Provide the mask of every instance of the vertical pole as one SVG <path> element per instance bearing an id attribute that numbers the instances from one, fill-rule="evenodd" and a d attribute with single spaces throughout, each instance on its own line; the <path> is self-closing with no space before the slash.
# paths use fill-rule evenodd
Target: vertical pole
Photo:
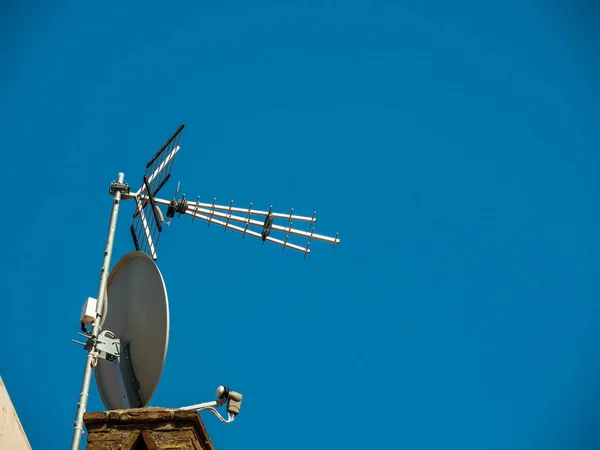
<path id="1" fill-rule="evenodd" d="M 81 393 L 79 399 L 77 412 L 72 441 L 71 450 L 79 450 L 81 438 L 83 431 L 83 416 L 86 410 L 93 366 L 95 366 L 97 359 L 97 340 L 100 330 L 100 321 L 106 318 L 99 319 L 103 310 L 103 306 L 105 299 L 108 275 L 111 259 L 114 239 L 121 196 L 121 190 L 117 187 L 114 192 L 114 196 L 113 205 L 110 217 L 107 241 L 105 247 L 103 264 L 101 270 L 96 311 L 96 317 L 92 325 L 92 335 L 91 337 L 93 344 L 87 355 Z M 124 173 L 118 173 L 118 183 L 123 185 Z"/>

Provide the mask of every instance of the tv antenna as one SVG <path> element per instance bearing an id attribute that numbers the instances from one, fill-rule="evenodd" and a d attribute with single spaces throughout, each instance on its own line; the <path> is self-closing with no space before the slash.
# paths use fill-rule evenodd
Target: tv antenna
<path id="1" fill-rule="evenodd" d="M 84 305 L 81 317 L 81 335 L 87 342 L 76 342 L 88 351 L 75 422 L 71 450 L 78 450 L 83 432 L 83 416 L 86 410 L 92 372 L 96 372 L 96 382 L 101 399 L 107 410 L 144 407 L 148 404 L 160 380 L 167 352 L 169 331 L 169 312 L 167 291 L 162 275 L 156 264 L 158 242 L 165 225 L 169 227 L 173 218 L 183 215 L 212 224 L 240 233 L 243 240 L 247 235 L 271 243 L 303 253 L 305 259 L 311 251 L 310 246 L 314 240 L 328 242 L 334 247 L 340 243 L 338 235 L 331 237 L 315 233 L 316 211 L 310 216 L 295 215 L 292 208 L 289 213 L 274 212 L 272 205 L 268 210 L 253 209 L 252 203 L 246 208 L 217 204 L 215 198 L 209 203 L 188 200 L 185 195 L 179 196 L 179 183 L 173 200 L 160 199 L 156 196 L 170 179 L 175 158 L 180 149 L 179 143 L 184 127 L 183 123 L 147 163 L 141 186 L 133 193 L 122 172 L 110 185 L 109 194 L 114 197 L 100 278 L 97 299 L 89 298 Z M 130 228 L 135 250 L 123 256 L 109 274 L 119 210 L 122 200 L 134 200 L 135 210 Z M 225 423 L 233 421 L 240 410 L 242 395 L 223 386 L 219 386 L 216 393 L 217 400 L 180 408 L 186 410 L 209 410 Z M 309 231 L 303 231 L 293 227 L 296 222 L 308 222 Z M 227 419 L 223 418 L 215 408 L 226 405 Z M 291 240 L 306 238 L 306 243 L 301 245 Z M 166 221 L 161 207 L 166 208 Z"/>

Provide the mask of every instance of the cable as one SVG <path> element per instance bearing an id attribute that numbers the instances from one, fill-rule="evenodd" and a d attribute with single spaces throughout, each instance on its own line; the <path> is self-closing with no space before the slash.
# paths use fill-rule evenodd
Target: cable
<path id="1" fill-rule="evenodd" d="M 114 339 L 116 339 L 117 338 L 115 334 L 112 331 L 108 330 L 103 330 L 100 334 L 100 336 L 102 336 L 106 335 L 111 338 Z"/>
<path id="2" fill-rule="evenodd" d="M 108 310 L 108 280 L 106 283 L 104 295 L 104 299 L 102 313 L 101 321 L 99 325 L 101 329 L 102 328 L 106 319 L 107 314 Z"/>
<path id="3" fill-rule="evenodd" d="M 230 412 L 227 419 L 223 418 L 220 414 L 215 408 L 209 407 L 201 410 L 207 410 L 213 413 L 218 419 L 224 423 L 229 423 L 233 421 L 234 420 L 234 416 L 233 418 Z"/>

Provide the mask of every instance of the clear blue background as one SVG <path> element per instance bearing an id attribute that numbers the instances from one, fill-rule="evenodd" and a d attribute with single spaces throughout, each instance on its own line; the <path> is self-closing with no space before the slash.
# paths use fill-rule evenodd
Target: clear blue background
<path id="1" fill-rule="evenodd" d="M 208 413 L 202 416 L 217 449 L 392 448 L 419 449 L 586 449 L 600 446 L 599 324 L 600 141 L 598 9 L 591 3 L 519 1 L 312 2 L 97 2 L 7 3 L 0 17 L 2 172 L 4 207 L 0 372 L 34 449 L 64 449 L 69 447 L 86 354 L 69 340 L 76 336 L 81 305 L 88 296 L 96 296 L 111 202 L 107 186 L 123 170 L 128 183 L 138 188 L 146 161 L 182 121 L 186 125 L 173 176 L 162 197 L 170 198 L 179 179 L 187 196 L 253 206 L 308 215 L 318 210 L 317 232 L 341 235 L 338 249 L 316 242 L 309 258 L 247 237 L 183 218 L 162 235 L 158 261 L 169 290 L 172 328 L 166 366 L 152 406 L 176 407 L 211 400 L 216 386 L 225 383 L 245 394 L 241 415 L 232 425 L 223 425 Z M 125 202 L 120 217 L 113 263 L 133 248 L 128 230 L 133 204 Z M 94 387 L 88 404 L 91 412 L 104 409 Z"/>

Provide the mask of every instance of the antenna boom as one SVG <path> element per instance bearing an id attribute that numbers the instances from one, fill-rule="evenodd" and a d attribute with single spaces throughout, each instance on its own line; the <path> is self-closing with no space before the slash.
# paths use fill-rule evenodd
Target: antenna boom
<path id="1" fill-rule="evenodd" d="M 201 208 L 209 210 L 245 213 L 249 213 L 252 215 L 265 216 L 269 215 L 269 211 L 258 210 L 245 208 L 221 205 L 211 203 L 195 202 L 189 206 Z M 288 213 L 281 213 L 271 212 L 274 218 L 290 219 L 296 221 L 303 221 L 313 223 L 317 222 L 316 216 L 310 217 L 306 216 L 292 215 Z M 147 196 L 140 194 L 141 198 L 145 201 L 148 201 Z M 159 202 L 160 199 L 155 199 L 156 202 L 166 205 L 165 200 L 162 200 L 163 203 Z M 216 211 L 213 215 L 217 215 Z"/>
<path id="2" fill-rule="evenodd" d="M 269 211 L 263 211 L 218 205 L 214 205 L 206 203 L 189 203 L 185 213 L 186 215 L 213 223 L 243 232 L 244 228 L 237 227 L 229 223 L 222 222 L 214 219 L 214 217 L 219 217 L 230 221 L 234 221 L 259 227 L 263 227 L 263 222 L 239 216 L 223 213 L 215 210 L 238 211 L 255 215 L 267 215 Z M 303 231 L 289 227 L 273 224 L 272 229 L 281 232 L 318 240 L 330 243 L 336 245 L 340 243 L 340 239 L 314 233 Z M 311 218 L 304 216 L 298 216 L 272 212 L 274 217 L 296 220 L 303 220 L 316 222 L 316 218 Z M 167 206 L 171 203 L 167 200 L 154 198 L 155 203 Z M 246 234 L 256 235 L 257 237 L 261 237 L 259 233 L 253 233 L 247 229 Z M 292 244 L 287 243 L 285 247 L 292 247 Z M 143 196 L 142 199 L 148 200 L 148 196 Z M 272 242 L 279 241 L 283 246 L 283 241 L 276 240 Z M 300 247 L 304 251 L 304 247 Z"/>

